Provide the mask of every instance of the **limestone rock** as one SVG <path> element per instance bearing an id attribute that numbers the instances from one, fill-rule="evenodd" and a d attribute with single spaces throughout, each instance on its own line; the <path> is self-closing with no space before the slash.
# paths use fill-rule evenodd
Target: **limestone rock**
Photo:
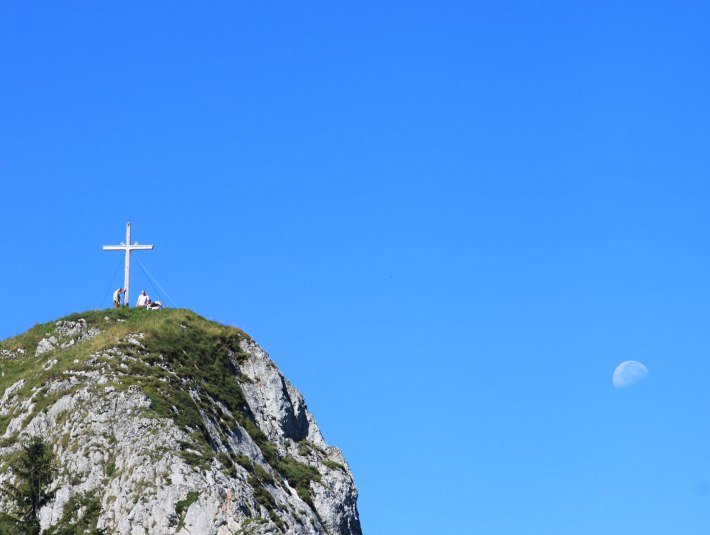
<path id="1" fill-rule="evenodd" d="M 284 377 L 265 351 L 240 330 L 212 323 L 187 310 L 119 310 L 90 313 L 67 319 L 0 343 L 0 393 L 0 484 L 15 477 L 7 461 L 27 436 L 40 435 L 51 444 L 61 470 L 52 485 L 56 492 L 54 500 L 40 511 L 43 530 L 62 522 L 63 512 L 80 496 L 101 506 L 94 524 L 110 533 L 208 535 L 285 533 L 294 534 L 361 535 L 356 490 L 347 462 L 340 451 L 326 443 L 300 392 Z M 22 359 L 23 367 L 3 368 L 3 361 Z M 11 506 L 0 498 L 0 512 Z"/>

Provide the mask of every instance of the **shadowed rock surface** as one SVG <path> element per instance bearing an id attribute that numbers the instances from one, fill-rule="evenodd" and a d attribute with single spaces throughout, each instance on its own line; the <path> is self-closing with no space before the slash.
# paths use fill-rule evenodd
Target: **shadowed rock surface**
<path id="1" fill-rule="evenodd" d="M 289 383 L 263 349 L 241 330 L 210 322 L 188 310 L 163 310 L 121 309 L 77 314 L 56 322 L 36 326 L 23 335 L 0 342 L 0 485 L 15 477 L 8 465 L 24 437 L 40 435 L 51 444 L 61 470 L 51 486 L 57 491 L 54 500 L 40 511 L 43 530 L 64 523 L 70 511 L 75 519 L 98 505 L 101 511 L 91 523 L 109 533 L 151 534 L 262 534 L 271 533 L 360 535 L 361 531 L 356 503 L 358 495 L 346 460 L 338 449 L 327 445 L 301 394 Z M 9 504 L 0 498 L 0 511 L 8 511 Z"/>

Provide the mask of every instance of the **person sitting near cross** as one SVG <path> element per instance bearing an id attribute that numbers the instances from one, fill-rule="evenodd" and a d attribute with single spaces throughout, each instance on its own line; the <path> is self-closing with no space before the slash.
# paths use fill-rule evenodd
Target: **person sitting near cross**
<path id="1" fill-rule="evenodd" d="M 161 310 L 163 307 L 163 303 L 160 301 L 151 301 L 152 300 L 148 299 L 146 306 L 147 309 L 152 310 Z"/>
<path id="2" fill-rule="evenodd" d="M 121 305 L 121 294 L 125 291 L 121 288 L 119 288 L 114 292 L 113 297 L 113 304 L 114 308 L 119 308 Z"/>
<path id="3" fill-rule="evenodd" d="M 150 299 L 148 295 L 146 293 L 144 289 L 139 296 L 137 300 L 137 307 L 140 308 L 145 308 L 150 301 Z"/>

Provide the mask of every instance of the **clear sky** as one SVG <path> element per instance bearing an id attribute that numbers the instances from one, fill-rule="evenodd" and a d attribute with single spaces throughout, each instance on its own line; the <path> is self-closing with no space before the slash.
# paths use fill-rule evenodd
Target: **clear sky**
<path id="1" fill-rule="evenodd" d="M 0 244 L 0 339 L 75 311 L 110 306 L 110 293 L 121 284 L 121 254 L 100 249 L 123 240 L 129 218 L 137 241 L 157 245 L 154 251 L 134 254 L 169 294 L 155 289 L 136 262 L 132 297 L 140 289 L 251 333 L 305 396 L 328 441 L 342 449 L 354 473 L 366 535 L 703 534 L 710 532 L 710 292 L 708 227 L 710 192 L 710 9 L 706 2 L 611 1 L 589 2 L 29 2 L 0 2 Z M 612 387 L 612 371 L 624 360 L 639 360 L 650 370 L 646 380 L 627 390 Z"/>

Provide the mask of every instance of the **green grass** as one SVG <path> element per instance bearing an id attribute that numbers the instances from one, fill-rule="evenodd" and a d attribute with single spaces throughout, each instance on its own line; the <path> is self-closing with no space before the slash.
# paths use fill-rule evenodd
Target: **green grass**
<path id="1" fill-rule="evenodd" d="M 175 512 L 180 519 L 176 531 L 180 531 L 184 526 L 184 516 L 191 505 L 196 502 L 200 495 L 200 493 L 195 491 L 189 491 L 186 498 L 177 502 L 175 508 Z"/>
<path id="2" fill-rule="evenodd" d="M 176 503 L 175 510 L 176 514 L 181 515 L 185 513 L 194 502 L 196 502 L 199 497 L 200 493 L 195 491 L 190 491 L 185 499 L 181 500 Z"/>
<path id="3" fill-rule="evenodd" d="M 86 494 L 76 494 L 69 499 L 65 505 L 63 510 L 62 517 L 56 525 L 43 532 L 47 535 L 57 535 L 94 534 L 103 533 L 103 530 L 97 530 L 96 526 L 101 512 L 101 503 L 96 491 Z"/>
<path id="4" fill-rule="evenodd" d="M 259 517 L 254 517 L 246 519 L 243 523 L 239 531 L 237 531 L 235 535 L 245 535 L 256 532 L 252 530 L 257 528 L 260 525 L 266 524 L 269 522 L 265 518 Z"/>
<path id="5" fill-rule="evenodd" d="M 292 457 L 284 457 L 279 460 L 277 469 L 297 492 L 302 499 L 313 508 L 313 503 L 310 494 L 310 485 L 311 481 L 321 481 L 321 475 L 315 467 L 301 463 Z"/>
<path id="6" fill-rule="evenodd" d="M 340 470 L 344 472 L 346 471 L 345 466 L 338 462 L 327 459 L 323 461 L 324 465 L 332 470 Z"/>

